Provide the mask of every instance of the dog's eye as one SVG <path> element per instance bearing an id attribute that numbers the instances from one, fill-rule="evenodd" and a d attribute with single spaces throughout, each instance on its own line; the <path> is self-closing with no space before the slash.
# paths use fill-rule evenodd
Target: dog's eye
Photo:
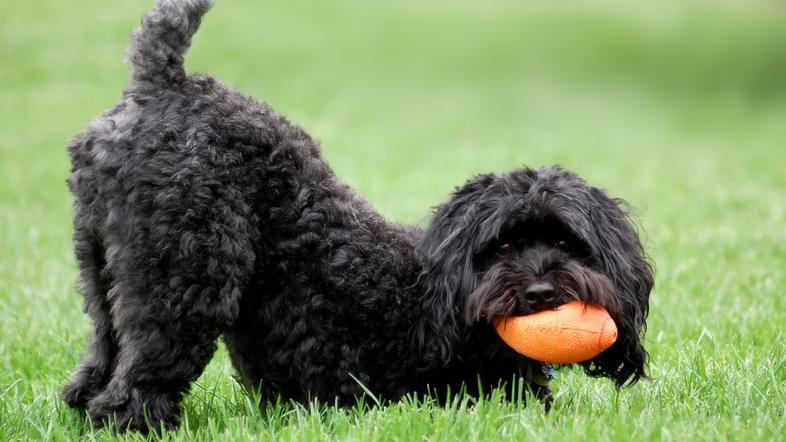
<path id="1" fill-rule="evenodd" d="M 512 250 L 512 248 L 509 243 L 504 243 L 499 247 L 498 251 L 498 255 L 504 255 L 502 256 L 509 254 Z"/>
<path id="2" fill-rule="evenodd" d="M 566 249 L 568 245 L 566 241 L 559 241 L 555 243 L 555 245 L 556 247 L 562 249 Z"/>

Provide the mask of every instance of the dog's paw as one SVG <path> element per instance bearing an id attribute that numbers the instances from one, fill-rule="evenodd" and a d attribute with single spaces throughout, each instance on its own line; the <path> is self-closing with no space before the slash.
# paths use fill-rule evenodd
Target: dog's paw
<path id="1" fill-rule="evenodd" d="M 63 387 L 62 396 L 67 405 L 73 408 L 85 408 L 88 401 L 97 395 L 97 390 L 90 385 L 86 385 L 78 381 L 74 381 Z"/>
<path id="2" fill-rule="evenodd" d="M 94 367 L 85 365 L 80 367 L 74 376 L 71 382 L 64 386 L 62 392 L 62 396 L 67 405 L 73 408 L 85 408 L 90 400 L 99 394 L 106 385 L 106 373 Z"/>
<path id="3" fill-rule="evenodd" d="M 171 430 L 177 428 L 179 408 L 176 402 L 172 400 L 171 395 L 151 390 L 125 386 L 120 382 L 113 382 L 103 392 L 88 402 L 88 413 L 94 426 L 103 426 L 111 424 L 119 431 L 131 430 L 146 433 L 151 430 L 157 433 L 163 430 Z"/>

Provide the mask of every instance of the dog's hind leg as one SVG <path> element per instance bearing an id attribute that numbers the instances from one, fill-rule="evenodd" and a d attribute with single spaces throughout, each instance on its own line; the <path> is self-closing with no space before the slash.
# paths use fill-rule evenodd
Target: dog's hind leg
<path id="1" fill-rule="evenodd" d="M 92 340 L 88 347 L 87 354 L 76 370 L 70 383 L 63 388 L 63 398 L 70 407 L 83 407 L 105 387 L 109 380 L 117 348 L 113 335 L 109 304 L 107 294 L 110 282 L 105 267 L 104 250 L 100 241 L 95 233 L 80 225 L 78 218 L 74 238 L 76 257 L 80 269 L 79 288 L 85 299 L 85 310 L 93 320 L 94 330 Z"/>
<path id="2" fill-rule="evenodd" d="M 113 325 L 118 337 L 119 351 L 112 377 L 106 388 L 88 403 L 88 411 L 94 423 L 113 422 L 119 429 L 158 430 L 162 427 L 173 429 L 179 421 L 180 402 L 192 382 L 199 377 L 214 353 L 218 336 L 234 322 L 238 315 L 241 294 L 250 277 L 254 263 L 250 225 L 244 215 L 237 215 L 230 206 L 215 200 L 203 205 L 192 199 L 187 207 L 188 214 L 173 214 L 178 208 L 169 207 L 153 213 L 123 215 L 122 230 L 131 241 L 109 245 L 108 261 L 113 273 L 114 285 L 110 291 Z"/>
<path id="3" fill-rule="evenodd" d="M 150 429 L 157 431 L 162 425 L 166 429 L 173 429 L 179 422 L 180 402 L 192 382 L 200 376 L 215 351 L 220 329 L 215 323 L 194 318 L 164 318 L 160 313 L 168 311 L 168 306 L 154 302 L 143 306 L 134 306 L 138 310 L 126 319 L 119 331 L 120 345 L 117 366 L 109 383 L 103 391 L 89 402 L 88 409 L 91 418 L 95 424 L 113 423 L 119 430 L 133 429 L 144 431 Z"/>

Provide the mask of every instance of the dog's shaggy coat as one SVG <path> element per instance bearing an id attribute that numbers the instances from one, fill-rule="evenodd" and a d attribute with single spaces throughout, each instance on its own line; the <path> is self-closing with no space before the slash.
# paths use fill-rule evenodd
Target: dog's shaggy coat
<path id="1" fill-rule="evenodd" d="M 583 364 L 588 374 L 613 378 L 619 386 L 643 376 L 646 353 L 641 344 L 653 276 L 635 231 L 616 201 L 562 168 L 520 169 L 500 176 L 488 174 L 471 179 L 438 208 L 426 230 L 387 222 L 355 191 L 342 184 L 323 159 L 316 143 L 301 129 L 265 105 L 231 90 L 207 75 L 186 76 L 182 58 L 210 0 L 161 0 L 133 34 L 129 55 L 132 77 L 119 103 L 96 120 L 69 145 L 73 169 L 68 183 L 74 195 L 74 242 L 86 308 L 96 328 L 88 353 L 63 393 L 68 405 L 86 408 L 96 424 L 112 418 L 120 428 L 172 427 L 177 424 L 180 400 L 213 355 L 218 337 L 223 336 L 237 370 L 249 387 L 261 387 L 263 396 L 350 403 L 366 389 L 387 400 L 417 391 L 483 387 L 487 391 L 519 375 L 544 397 L 548 388 L 535 382 L 542 364 L 524 358 L 503 345 L 489 324 L 494 318 L 544 309 L 575 298 L 606 306 L 619 326 L 619 341 L 596 358 Z"/>

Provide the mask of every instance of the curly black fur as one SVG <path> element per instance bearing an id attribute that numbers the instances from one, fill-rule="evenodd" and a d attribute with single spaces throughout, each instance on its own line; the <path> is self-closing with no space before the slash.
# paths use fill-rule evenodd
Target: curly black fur
<path id="1" fill-rule="evenodd" d="M 119 103 L 96 120 L 69 145 L 73 169 L 68 183 L 74 195 L 74 239 L 86 309 L 96 328 L 87 355 L 63 393 L 68 405 L 87 408 L 94 423 L 113 418 L 120 428 L 175 427 L 182 397 L 210 360 L 219 337 L 223 336 L 238 372 L 250 387 L 263 386 L 263 394 L 298 400 L 316 399 L 350 405 L 366 388 L 383 398 L 396 399 L 409 392 L 456 390 L 464 383 L 471 394 L 486 391 L 519 375 L 527 377 L 541 364 L 520 356 L 502 344 L 488 322 L 496 317 L 544 309 L 574 297 L 607 307 L 621 329 L 618 342 L 584 366 L 590 375 L 612 377 L 618 385 L 643 377 L 646 354 L 641 343 L 653 277 L 636 234 L 617 201 L 560 168 L 521 169 L 502 175 L 482 175 L 469 181 L 439 207 L 426 231 L 385 221 L 357 192 L 343 184 L 324 161 L 316 143 L 301 129 L 265 105 L 233 91 L 208 76 L 186 76 L 182 58 L 210 0 L 161 0 L 134 33 L 128 57 L 133 75 Z"/>

